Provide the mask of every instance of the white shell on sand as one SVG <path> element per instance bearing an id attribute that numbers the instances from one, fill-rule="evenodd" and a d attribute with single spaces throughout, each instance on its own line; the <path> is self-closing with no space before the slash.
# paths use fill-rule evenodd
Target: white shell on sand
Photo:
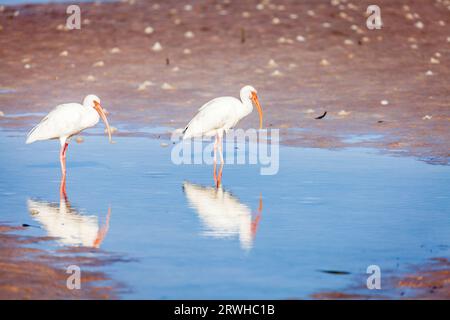
<path id="1" fill-rule="evenodd" d="M 152 47 L 152 51 L 157 52 L 162 51 L 163 49 L 162 45 L 158 42 L 156 42 Z"/>

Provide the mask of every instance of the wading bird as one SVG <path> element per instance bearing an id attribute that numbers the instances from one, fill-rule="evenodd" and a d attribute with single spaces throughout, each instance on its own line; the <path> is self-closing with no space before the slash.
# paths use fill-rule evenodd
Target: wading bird
<path id="1" fill-rule="evenodd" d="M 189 139 L 195 137 L 210 137 L 215 136 L 214 151 L 214 163 L 216 163 L 216 155 L 218 147 L 221 161 L 223 165 L 222 140 L 223 134 L 233 127 L 243 118 L 253 111 L 253 102 L 256 106 L 259 114 L 259 128 L 262 129 L 263 113 L 257 95 L 256 89 L 251 86 L 247 85 L 240 90 L 240 96 L 241 100 L 233 97 L 222 97 L 216 98 L 208 102 L 201 107 L 198 112 L 185 128 L 183 131 L 183 139 Z"/>
<path id="2" fill-rule="evenodd" d="M 62 175 L 61 188 L 65 187 L 66 165 L 66 153 L 71 136 L 76 135 L 85 129 L 95 126 L 101 117 L 105 124 L 107 129 L 110 143 L 112 142 L 111 131 L 107 118 L 100 104 L 100 99 L 94 95 L 88 95 L 83 99 L 83 104 L 75 103 L 60 104 L 45 117 L 41 121 L 38 125 L 33 128 L 28 134 L 26 142 L 28 144 L 41 140 L 59 139 L 61 147 L 60 152 L 60 160 Z"/>

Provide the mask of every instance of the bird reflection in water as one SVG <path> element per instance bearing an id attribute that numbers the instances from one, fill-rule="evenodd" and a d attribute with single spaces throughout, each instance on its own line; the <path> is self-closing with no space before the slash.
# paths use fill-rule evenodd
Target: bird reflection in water
<path id="1" fill-rule="evenodd" d="M 28 199 L 27 203 L 29 212 L 33 218 L 40 223 L 50 237 L 55 237 L 60 244 L 79 247 L 79 246 L 96 248 L 100 247 L 108 232 L 111 213 L 111 208 L 108 208 L 108 212 L 104 223 L 100 228 L 98 216 L 81 214 L 80 211 L 72 207 L 67 197 L 64 177 L 61 181 L 60 188 L 60 204 Z"/>
<path id="2" fill-rule="evenodd" d="M 241 248 L 248 251 L 253 247 L 253 243 L 257 232 L 262 213 L 262 197 L 260 197 L 258 210 L 254 214 L 249 207 L 242 203 L 234 196 L 229 192 L 224 190 L 220 184 L 216 187 L 205 186 L 184 182 L 183 189 L 190 206 L 195 210 L 203 224 L 206 228 L 205 235 L 217 238 L 231 238 L 235 236 L 239 237 Z"/>

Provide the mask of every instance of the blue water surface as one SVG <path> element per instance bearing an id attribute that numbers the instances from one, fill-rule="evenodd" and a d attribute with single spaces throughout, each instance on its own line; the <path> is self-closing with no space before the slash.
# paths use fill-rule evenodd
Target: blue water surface
<path id="1" fill-rule="evenodd" d="M 224 166 L 222 188 L 213 188 L 212 165 L 174 165 L 171 160 L 171 146 L 161 145 L 162 141 L 139 137 L 115 138 L 116 144 L 108 144 L 106 136 L 86 136 L 84 144 L 70 143 L 67 159 L 68 163 L 67 193 L 70 209 L 60 202 L 59 187 L 59 142 L 50 141 L 24 145 L 24 133 L 1 131 L 0 139 L 0 222 L 34 225 L 25 232 L 31 235 L 52 235 L 60 238 L 40 245 L 51 253 L 55 248 L 94 244 L 95 235 L 105 224 L 110 209 L 109 228 L 99 246 L 102 251 L 121 255 L 131 261 L 108 264 L 100 269 L 126 286 L 120 298 L 190 299 L 217 298 L 308 298 L 313 294 L 328 290 L 341 290 L 354 286 L 364 287 L 367 279 L 366 270 L 369 265 L 379 265 L 383 274 L 401 274 L 413 264 L 422 264 L 429 258 L 448 254 L 450 239 L 450 170 L 448 166 L 430 165 L 415 159 L 382 155 L 373 150 L 349 149 L 338 151 L 285 147 L 280 148 L 280 169 L 277 175 L 261 176 L 259 165 L 234 165 Z M 329 274 L 323 270 L 346 271 L 346 275 Z M 386 285 L 383 294 L 390 294 Z"/>

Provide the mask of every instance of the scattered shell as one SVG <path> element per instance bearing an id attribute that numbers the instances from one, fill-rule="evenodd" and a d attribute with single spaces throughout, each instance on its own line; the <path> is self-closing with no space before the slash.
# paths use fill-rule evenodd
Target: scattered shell
<path id="1" fill-rule="evenodd" d="M 281 44 L 287 44 L 285 43 L 292 44 L 293 42 L 293 40 L 288 38 L 282 37 L 281 37 L 276 41 Z"/>
<path id="2" fill-rule="evenodd" d="M 406 19 L 409 20 L 413 20 L 414 18 L 413 14 L 411 13 L 407 13 L 405 16 Z"/>
<path id="3" fill-rule="evenodd" d="M 85 78 L 86 80 L 87 81 L 95 81 L 96 79 L 93 75 L 89 75 Z"/>
<path id="4" fill-rule="evenodd" d="M 293 63 L 291 63 L 288 65 L 289 69 L 293 69 L 297 67 L 297 64 Z"/>
<path id="5" fill-rule="evenodd" d="M 175 25 L 177 25 L 181 24 L 181 20 L 178 18 L 177 18 L 173 21 Z"/>
<path id="6" fill-rule="evenodd" d="M 387 100 L 381 100 L 380 103 L 382 105 L 388 105 L 389 103 L 389 101 Z"/>
<path id="7" fill-rule="evenodd" d="M 275 70 L 271 75 L 271 76 L 275 76 L 278 77 L 283 75 L 279 70 Z"/>
<path id="8" fill-rule="evenodd" d="M 256 5 L 256 9 L 259 10 L 264 10 L 264 4 L 260 3 Z"/>
<path id="9" fill-rule="evenodd" d="M 242 14 L 242 17 L 245 18 L 249 18 L 250 17 L 250 13 L 246 11 L 245 10 Z"/>
<path id="10" fill-rule="evenodd" d="M 192 11 L 193 8 L 192 5 L 188 4 L 184 6 L 184 10 L 187 11 Z"/>
<path id="11" fill-rule="evenodd" d="M 84 142 L 84 138 L 80 136 L 79 136 L 74 140 L 78 143 L 83 143 Z"/>
<path id="12" fill-rule="evenodd" d="M 272 24 L 278 25 L 279 23 L 280 25 L 281 20 L 279 18 L 275 17 L 272 19 Z"/>
<path id="13" fill-rule="evenodd" d="M 308 10 L 307 13 L 307 15 L 311 16 L 315 16 L 315 12 L 312 10 Z"/>
<path id="14" fill-rule="evenodd" d="M 176 67 L 172 68 L 173 73 L 174 72 L 178 72 L 179 71 L 179 67 L 175 66 Z"/>
<path id="15" fill-rule="evenodd" d="M 187 31 L 186 33 L 185 31 L 185 35 L 184 33 L 185 38 L 189 39 L 194 38 L 194 33 L 191 31 Z"/>
<path id="16" fill-rule="evenodd" d="M 87 18 L 83 20 L 82 24 L 85 25 L 90 25 L 90 23 L 91 23 L 89 19 L 87 19 Z"/>
<path id="17" fill-rule="evenodd" d="M 361 41 L 362 39 L 362 43 L 363 41 L 365 43 L 370 42 L 370 38 L 366 36 L 362 37 Z"/>
<path id="18" fill-rule="evenodd" d="M 431 120 L 432 118 L 432 116 L 430 115 L 424 115 L 426 116 L 422 117 L 422 120 Z"/>
<path id="19" fill-rule="evenodd" d="M 438 22 L 440 26 L 445 26 L 446 25 L 445 21 L 441 20 Z"/>
<path id="20" fill-rule="evenodd" d="M 160 146 L 163 147 L 167 147 L 170 145 L 167 143 L 160 143 Z"/>
<path id="21" fill-rule="evenodd" d="M 139 85 L 137 90 L 139 91 L 143 91 L 144 90 L 148 87 L 150 86 L 154 86 L 154 83 L 150 81 L 147 80 L 145 81 Z"/>
<path id="22" fill-rule="evenodd" d="M 305 42 L 306 39 L 304 39 L 306 38 L 300 35 L 299 34 L 296 38 L 297 41 L 300 42 Z"/>
<path id="23" fill-rule="evenodd" d="M 151 26 L 147 26 L 144 31 L 146 35 L 147 34 L 151 34 L 155 31 L 154 30 Z"/>
<path id="24" fill-rule="evenodd" d="M 447 38 L 447 42 L 450 42 L 450 36 L 448 37 Z"/>
<path id="25" fill-rule="evenodd" d="M 440 52 L 436 52 L 434 55 L 437 57 L 441 57 L 441 56 Z"/>
<path id="26" fill-rule="evenodd" d="M 304 111 L 304 113 L 309 114 L 315 113 L 315 110 L 313 109 L 308 109 Z"/>
<path id="27" fill-rule="evenodd" d="M 326 28 L 330 28 L 331 26 L 332 25 L 328 22 L 324 22 L 323 24 L 322 22 L 322 27 Z"/>
<path id="28" fill-rule="evenodd" d="M 154 3 L 156 4 L 153 4 L 152 8 L 155 10 L 159 10 L 160 9 L 160 5 L 158 3 Z"/>
<path id="29" fill-rule="evenodd" d="M 351 113 L 351 112 L 344 110 L 342 110 L 338 112 L 338 116 L 344 116 L 342 117 L 347 116 Z"/>
<path id="30" fill-rule="evenodd" d="M 29 64 L 25 64 L 24 67 L 26 69 L 30 69 L 31 67 L 31 65 Z"/>
<path id="31" fill-rule="evenodd" d="M 338 6 L 340 4 L 340 0 L 331 0 L 331 4 L 334 6 Z"/>
<path id="32" fill-rule="evenodd" d="M 320 61 L 320 65 L 325 66 L 329 66 L 330 64 L 328 60 L 327 59 L 323 59 Z"/>
<path id="33" fill-rule="evenodd" d="M 434 64 L 438 64 L 441 62 L 439 60 L 433 57 L 430 58 L 430 63 Z"/>
<path id="34" fill-rule="evenodd" d="M 121 52 L 120 48 L 116 47 L 112 48 L 110 51 L 112 54 L 116 54 Z"/>
<path id="35" fill-rule="evenodd" d="M 63 51 L 58 55 L 60 56 L 64 56 L 62 57 L 68 56 L 68 51 L 65 50 Z"/>
<path id="36" fill-rule="evenodd" d="M 344 44 L 347 45 L 353 45 L 354 44 L 353 40 L 349 39 L 345 39 Z"/>
<path id="37" fill-rule="evenodd" d="M 430 70 L 428 70 L 425 74 L 428 76 L 432 76 L 434 73 Z"/>
<path id="38" fill-rule="evenodd" d="M 414 24 L 415 26 L 415 27 L 419 29 L 423 29 L 424 28 L 424 24 L 420 21 L 418 21 Z"/>
<path id="39" fill-rule="evenodd" d="M 268 67 L 273 68 L 277 67 L 279 65 L 272 59 L 270 59 L 268 63 Z"/>
<path id="40" fill-rule="evenodd" d="M 290 13 L 289 18 L 293 20 L 298 19 L 298 15 L 296 14 L 291 14 Z"/>
<path id="41" fill-rule="evenodd" d="M 416 44 L 412 44 L 411 43 L 410 48 L 416 50 L 414 49 L 418 49 L 418 45 Z"/>
<path id="42" fill-rule="evenodd" d="M 152 46 L 152 49 L 154 52 L 158 52 L 163 50 L 162 45 L 158 42 L 157 42 Z"/>
<path id="43" fill-rule="evenodd" d="M 94 63 L 93 66 L 94 67 L 103 67 L 105 65 L 103 61 L 98 61 Z"/>
<path id="44" fill-rule="evenodd" d="M 161 89 L 166 90 L 173 90 L 176 88 L 174 87 L 168 83 L 167 84 L 166 82 L 162 84 Z"/>
<path id="45" fill-rule="evenodd" d="M 59 24 L 56 28 L 57 30 L 62 31 L 67 31 L 70 29 L 67 29 L 66 25 L 62 24 Z"/>
<path id="46" fill-rule="evenodd" d="M 190 53 L 191 55 L 191 50 L 187 48 L 183 50 L 183 54 L 189 55 Z"/>

